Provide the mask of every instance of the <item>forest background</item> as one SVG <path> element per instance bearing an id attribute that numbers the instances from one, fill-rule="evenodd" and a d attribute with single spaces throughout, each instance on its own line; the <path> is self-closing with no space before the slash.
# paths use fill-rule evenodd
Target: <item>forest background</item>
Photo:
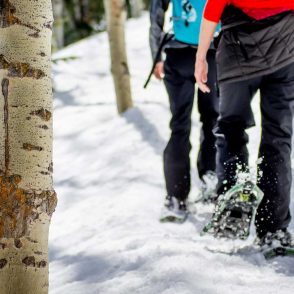
<path id="1" fill-rule="evenodd" d="M 74 42 L 99 32 L 106 30 L 105 12 L 103 0 L 53 0 L 54 20 L 53 45 L 53 51 L 55 51 Z M 128 18 L 135 18 L 140 16 L 143 10 L 147 10 L 150 0 L 125 0 L 125 4 L 128 14 Z"/>

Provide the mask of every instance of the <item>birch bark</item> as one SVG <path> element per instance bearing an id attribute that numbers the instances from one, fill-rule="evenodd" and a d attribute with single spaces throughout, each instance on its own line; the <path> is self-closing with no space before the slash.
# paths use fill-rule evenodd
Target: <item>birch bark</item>
<path id="1" fill-rule="evenodd" d="M 32 0 L 0 0 L 0 146 L 0 294 L 42 294 L 48 292 L 48 232 L 50 219 L 57 202 L 52 179 L 52 93 L 50 60 L 51 56 L 52 16 L 51 0 L 36 1 Z"/>
<path id="2" fill-rule="evenodd" d="M 125 0 L 104 0 L 105 12 L 106 10 L 107 27 L 109 39 L 111 58 L 111 69 L 113 77 L 115 87 L 117 103 L 117 108 L 119 113 L 121 113 L 132 107 L 133 105 L 131 94 L 130 75 L 127 59 L 124 28 L 126 16 L 125 5 Z"/>

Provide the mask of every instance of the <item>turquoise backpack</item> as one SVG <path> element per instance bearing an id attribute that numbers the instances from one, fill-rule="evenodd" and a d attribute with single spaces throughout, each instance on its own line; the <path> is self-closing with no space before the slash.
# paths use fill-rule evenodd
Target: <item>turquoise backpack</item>
<path id="1" fill-rule="evenodd" d="M 173 22 L 173 28 L 176 40 L 189 44 L 193 45 L 197 45 L 198 43 L 200 33 L 200 29 L 202 18 L 203 13 L 207 0 L 172 0 L 173 8 L 172 16 Z"/>

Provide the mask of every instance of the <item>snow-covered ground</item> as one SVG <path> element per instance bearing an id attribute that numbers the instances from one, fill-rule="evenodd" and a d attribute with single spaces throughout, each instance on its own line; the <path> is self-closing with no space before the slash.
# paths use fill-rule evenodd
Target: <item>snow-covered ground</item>
<path id="1" fill-rule="evenodd" d="M 61 62 L 54 66 L 55 107 L 54 138 L 55 185 L 59 198 L 59 203 L 53 218 L 50 233 L 50 294 L 214 294 L 273 293 L 288 294 L 293 293 L 294 273 L 293 258 L 278 258 L 268 263 L 258 254 L 243 256 L 230 256 L 208 251 L 206 247 L 233 248 L 243 242 L 218 241 L 209 236 L 200 237 L 201 229 L 208 219 L 213 207 L 197 204 L 197 213 L 182 225 L 158 223 L 158 218 L 165 193 L 163 179 L 161 154 L 169 135 L 168 124 L 170 117 L 167 95 L 162 84 L 153 80 L 147 90 L 141 89 L 151 64 L 148 42 L 148 18 L 146 14 L 142 19 L 129 21 L 127 25 L 127 43 L 135 108 L 120 117 L 117 113 L 110 69 L 107 37 L 104 32 L 60 51 L 55 57 L 78 56 L 76 60 Z M 251 165 L 255 163 L 260 131 L 258 127 L 250 130 Z M 199 128 L 198 115 L 195 108 L 192 138 L 193 146 L 192 159 L 194 163 L 198 146 Z M 199 181 L 193 168 L 193 187 L 190 197 L 195 198 Z M 254 99 L 254 108 L 258 109 L 258 99 Z M 260 120 L 258 111 L 256 111 L 257 126 Z M 252 237 L 246 243 L 252 242 Z"/>

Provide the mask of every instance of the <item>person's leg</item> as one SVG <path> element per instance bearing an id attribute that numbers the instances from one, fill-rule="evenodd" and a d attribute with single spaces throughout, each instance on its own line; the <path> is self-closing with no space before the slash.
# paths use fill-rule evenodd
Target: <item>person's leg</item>
<path id="1" fill-rule="evenodd" d="M 291 182 L 292 178 L 291 171 L 291 148 L 292 126 L 292 114 L 294 98 L 294 64 L 293 64 L 263 78 L 261 86 L 262 135 L 259 155 L 262 159 L 262 163 L 258 166 L 262 176 L 259 183 L 260 188 L 264 193 L 264 197 L 256 215 L 256 221 L 257 233 L 261 236 L 268 232 L 274 232 L 280 229 L 286 229 L 289 223 L 291 218 L 289 210 Z"/>
<path id="2" fill-rule="evenodd" d="M 215 137 L 213 131 L 217 121 L 219 110 L 219 101 L 217 83 L 217 79 L 215 59 L 215 50 L 209 50 L 208 53 L 207 59 L 209 67 L 208 80 L 208 85 L 211 91 L 210 93 L 204 93 L 198 89 L 198 110 L 200 114 L 200 120 L 202 124 L 200 139 L 200 147 L 197 160 L 197 167 L 200 180 L 204 174 L 209 171 L 215 171 L 216 165 L 216 154 Z"/>
<path id="3" fill-rule="evenodd" d="M 223 84 L 220 85 L 220 102 L 219 106 L 220 114 L 217 125 L 216 134 L 217 155 L 216 158 L 217 165 L 218 187 L 217 191 L 218 195 L 222 194 L 230 188 L 236 183 L 236 171 L 239 164 L 243 168 L 247 168 L 248 162 L 248 149 L 247 151 L 248 136 L 246 133 L 246 129 L 255 125 L 250 103 L 252 99 L 257 91 L 261 78 L 256 78 L 246 81 Z"/>
<path id="4" fill-rule="evenodd" d="M 167 52 L 167 56 L 164 67 L 165 73 L 164 82 L 169 96 L 172 118 L 170 122 L 171 136 L 169 141 L 164 151 L 164 171 L 168 196 L 174 196 L 180 200 L 186 200 L 190 191 L 190 160 L 189 155 L 191 148 L 190 140 L 189 140 L 191 128 L 191 115 L 195 91 L 195 79 L 189 75 L 187 68 L 192 68 L 192 73 L 193 71 L 194 62 L 190 59 L 196 55 L 191 50 L 183 49 L 169 49 Z"/>

